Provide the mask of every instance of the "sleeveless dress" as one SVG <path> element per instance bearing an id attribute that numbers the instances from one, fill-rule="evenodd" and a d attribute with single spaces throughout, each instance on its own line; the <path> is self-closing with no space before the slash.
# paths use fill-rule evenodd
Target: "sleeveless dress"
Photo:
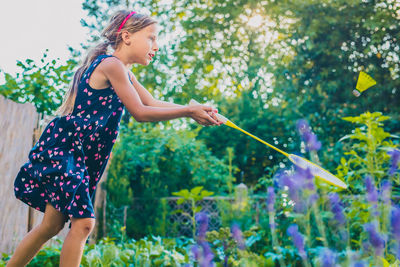
<path id="1" fill-rule="evenodd" d="M 94 197 L 96 187 L 104 171 L 114 144 L 118 135 L 120 122 L 124 106 L 112 87 L 101 89 L 94 89 L 89 86 L 89 79 L 93 71 L 100 62 L 111 55 L 100 55 L 93 62 L 83 75 L 79 83 L 73 112 L 69 115 L 54 118 L 46 127 L 41 136 L 29 153 L 28 160 L 20 169 L 14 181 L 14 191 L 16 198 L 41 212 L 45 212 L 46 203 L 50 203 L 55 209 L 66 215 L 65 223 L 72 217 L 79 218 L 95 218 L 94 210 L 92 201 Z"/>

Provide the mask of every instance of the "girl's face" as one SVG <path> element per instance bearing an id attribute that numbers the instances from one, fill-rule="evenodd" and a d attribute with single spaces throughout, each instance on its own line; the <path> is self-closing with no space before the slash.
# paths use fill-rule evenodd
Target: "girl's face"
<path id="1" fill-rule="evenodd" d="M 133 34 L 130 34 L 129 38 L 131 41 L 128 46 L 130 57 L 134 63 L 138 63 L 144 65 L 148 65 L 156 53 L 159 49 L 157 42 L 158 31 L 157 24 L 152 24 Z"/>

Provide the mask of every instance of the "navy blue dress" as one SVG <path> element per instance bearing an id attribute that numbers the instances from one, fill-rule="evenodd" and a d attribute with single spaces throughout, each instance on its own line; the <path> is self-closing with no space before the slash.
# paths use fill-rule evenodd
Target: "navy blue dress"
<path id="1" fill-rule="evenodd" d="M 104 89 L 94 89 L 89 86 L 89 79 L 93 71 L 100 62 L 111 55 L 100 55 L 93 62 L 83 75 L 79 83 L 73 112 L 69 115 L 54 118 L 45 128 L 40 138 L 31 150 L 28 156 L 29 160 L 21 167 L 14 182 L 14 192 L 16 197 L 25 203 L 39 211 L 45 212 L 46 203 L 50 203 L 56 209 L 66 215 L 65 223 L 72 217 L 79 218 L 95 218 L 92 200 L 94 196 L 96 187 L 104 171 L 112 149 L 117 137 L 124 106 L 112 87 Z"/>

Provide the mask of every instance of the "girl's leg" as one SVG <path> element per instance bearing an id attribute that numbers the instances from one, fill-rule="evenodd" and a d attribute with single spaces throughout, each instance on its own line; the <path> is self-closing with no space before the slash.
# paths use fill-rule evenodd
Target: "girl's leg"
<path id="1" fill-rule="evenodd" d="M 47 203 L 44 215 L 41 224 L 38 225 L 29 232 L 20 243 L 15 250 L 11 258 L 5 267 L 17 267 L 26 266 L 34 257 L 40 250 L 44 244 L 51 238 L 61 231 L 64 226 L 65 222 L 65 215 L 64 215 L 53 207 L 51 204 Z"/>
<path id="2" fill-rule="evenodd" d="M 77 218 L 71 217 L 71 228 L 66 237 L 61 251 L 60 260 L 60 267 L 79 267 L 83 253 L 84 247 L 87 239 L 89 235 L 92 231 L 95 225 L 95 219 L 91 218 Z"/>

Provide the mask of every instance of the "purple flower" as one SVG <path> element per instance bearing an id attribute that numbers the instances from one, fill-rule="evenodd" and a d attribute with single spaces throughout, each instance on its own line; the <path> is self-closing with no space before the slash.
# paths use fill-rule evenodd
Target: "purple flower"
<path id="1" fill-rule="evenodd" d="M 378 194 L 375 186 L 373 181 L 372 180 L 370 176 L 366 176 L 365 180 L 365 184 L 367 193 L 367 200 L 372 203 L 377 203 L 378 199 Z"/>
<path id="2" fill-rule="evenodd" d="M 231 231 L 232 235 L 236 241 L 238 245 L 238 248 L 242 250 L 245 249 L 245 244 L 242 236 L 242 232 L 238 224 L 236 223 L 234 223 L 231 228 Z"/>
<path id="3" fill-rule="evenodd" d="M 272 187 L 268 187 L 267 192 L 267 208 L 269 212 L 273 212 L 274 211 L 275 195 L 274 188 Z"/>
<path id="4" fill-rule="evenodd" d="M 295 166 L 296 171 L 295 174 L 295 179 L 298 180 L 303 183 L 301 186 L 310 190 L 314 190 L 315 189 L 314 182 L 314 176 L 309 168 L 305 169 L 301 168 L 296 165 Z"/>
<path id="5" fill-rule="evenodd" d="M 193 254 L 196 261 L 199 261 L 200 259 L 200 249 L 199 245 L 195 244 L 197 245 L 193 245 L 191 248 L 191 250 Z"/>
<path id="6" fill-rule="evenodd" d="M 211 249 L 209 245 L 206 241 L 198 241 L 198 243 L 197 244 L 192 246 L 191 249 L 192 252 L 195 260 L 198 262 L 200 267 L 213 267 L 215 263 L 211 262 L 214 257 L 214 256 Z"/>
<path id="7" fill-rule="evenodd" d="M 292 237 L 292 239 L 293 243 L 298 250 L 300 255 L 302 258 L 306 258 L 306 254 L 304 248 L 304 239 L 302 235 L 298 230 L 298 225 L 294 224 L 293 224 L 289 226 L 287 230 L 287 234 Z"/>
<path id="8" fill-rule="evenodd" d="M 336 257 L 334 253 L 328 248 L 324 248 L 320 256 L 321 262 L 321 266 L 324 267 L 335 267 L 336 265 Z"/>
<path id="9" fill-rule="evenodd" d="M 392 209 L 391 214 L 391 219 L 390 217 L 391 222 L 392 232 L 393 234 L 396 238 L 399 243 L 400 241 L 400 209 L 398 206 L 394 206 Z"/>
<path id="10" fill-rule="evenodd" d="M 307 151 L 315 151 L 320 149 L 321 148 L 321 144 L 322 143 L 317 140 L 317 136 L 312 132 L 309 125 L 307 121 L 303 119 L 297 121 L 297 125 L 296 125 L 302 140 L 306 143 L 306 147 Z"/>
<path id="11" fill-rule="evenodd" d="M 301 189 L 300 184 L 299 182 L 294 179 L 293 180 L 293 176 L 289 174 L 283 174 L 280 178 L 281 186 L 287 186 L 288 188 L 289 197 L 295 202 L 297 202 L 299 199 L 299 193 Z"/>
<path id="12" fill-rule="evenodd" d="M 294 210 L 297 212 L 301 212 L 305 210 L 304 204 L 300 196 L 302 192 L 302 187 L 301 189 L 302 181 L 303 177 L 300 176 L 297 180 L 293 175 L 289 174 L 284 174 L 281 178 L 281 185 L 283 186 L 287 186 L 288 188 L 288 194 L 290 199 L 295 203 L 294 206 Z"/>
<path id="13" fill-rule="evenodd" d="M 385 242 L 383 238 L 376 230 L 375 225 L 371 223 L 368 223 L 364 225 L 365 230 L 367 231 L 369 236 L 369 240 L 370 244 L 374 247 L 377 255 L 381 255 L 384 247 L 385 246 Z"/>
<path id="14" fill-rule="evenodd" d="M 318 141 L 317 137 L 314 133 L 310 132 L 311 133 L 306 133 L 303 138 L 304 138 L 307 145 L 306 147 L 308 151 L 316 151 L 320 149 L 321 147 L 322 146 L 320 141 Z"/>
<path id="15" fill-rule="evenodd" d="M 397 171 L 400 160 L 400 150 L 396 149 L 393 150 L 388 152 L 388 153 L 391 157 L 391 166 L 389 170 L 389 175 L 392 175 Z"/>
<path id="16" fill-rule="evenodd" d="M 285 173 L 280 175 L 280 187 L 288 186 L 288 193 L 289 197 L 294 203 L 294 211 L 300 213 L 305 212 L 307 208 L 307 204 L 312 204 L 312 201 L 315 200 L 314 197 L 309 200 L 312 200 L 308 202 L 302 197 L 303 195 L 304 189 L 314 190 L 313 177 L 309 169 L 304 170 L 300 168 L 296 168 L 294 174 L 289 174 Z"/>
<path id="17" fill-rule="evenodd" d="M 207 241 L 199 241 L 199 243 L 202 248 L 203 256 L 199 263 L 199 266 L 202 267 L 212 267 L 214 266 L 214 262 L 212 262 L 214 255 Z"/>
<path id="18" fill-rule="evenodd" d="M 304 119 L 301 119 L 297 121 L 296 126 L 300 134 L 304 134 L 304 133 L 309 131 L 309 126 L 308 122 Z"/>
<path id="19" fill-rule="evenodd" d="M 344 225 L 345 223 L 345 216 L 343 212 L 343 208 L 338 194 L 336 193 L 330 193 L 328 196 L 331 204 L 331 208 L 334 215 L 334 217 L 339 224 L 340 225 Z"/>
<path id="20" fill-rule="evenodd" d="M 198 225 L 198 235 L 200 239 L 204 239 L 208 228 L 208 218 L 207 213 L 203 212 L 199 212 L 195 214 L 195 219 Z"/>
<path id="21" fill-rule="evenodd" d="M 390 181 L 386 180 L 381 183 L 380 198 L 384 203 L 385 204 L 390 206 L 391 204 L 391 185 Z"/>
<path id="22" fill-rule="evenodd" d="M 319 195 L 317 193 L 313 193 L 309 198 L 309 206 L 311 206 L 315 203 L 316 203 L 319 198 Z"/>

